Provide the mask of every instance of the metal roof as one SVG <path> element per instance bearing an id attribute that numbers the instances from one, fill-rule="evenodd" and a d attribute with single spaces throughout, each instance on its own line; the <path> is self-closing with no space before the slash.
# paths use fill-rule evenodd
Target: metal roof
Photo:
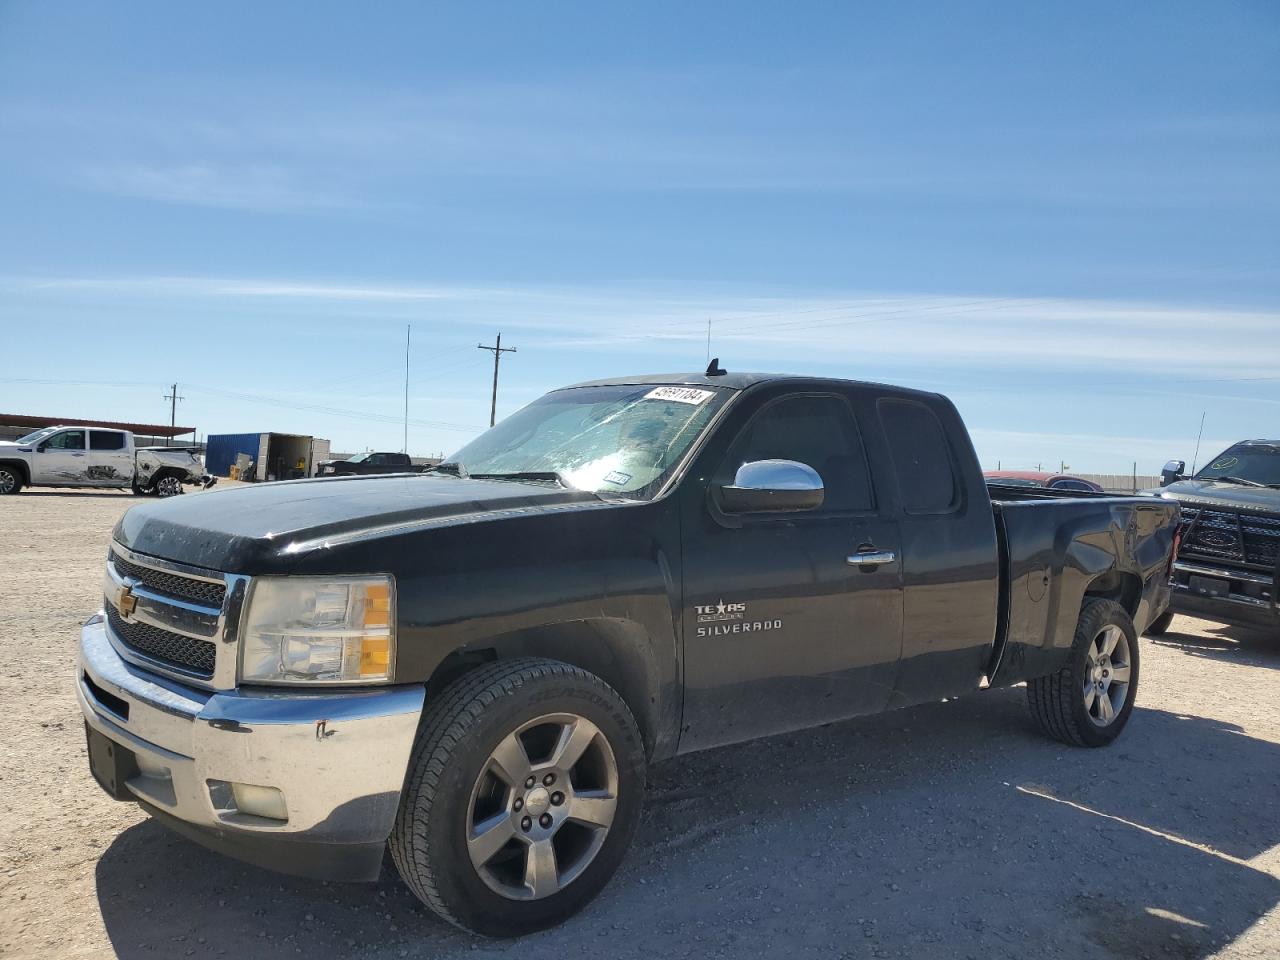
<path id="1" fill-rule="evenodd" d="M 177 437 L 186 434 L 194 433 L 195 427 L 113 421 L 105 421 L 76 418 L 36 416 L 0 413 L 0 425 L 24 427 L 35 429 L 51 426 L 78 426 L 125 430 L 145 436 Z"/>

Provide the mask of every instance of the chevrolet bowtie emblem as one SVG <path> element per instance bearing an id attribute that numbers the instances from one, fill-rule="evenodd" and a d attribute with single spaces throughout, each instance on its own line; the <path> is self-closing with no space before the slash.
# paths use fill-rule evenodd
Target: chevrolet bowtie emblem
<path id="1" fill-rule="evenodd" d="M 122 587 L 117 599 L 117 606 L 120 613 L 127 620 L 135 611 L 137 604 L 137 598 L 131 591 L 129 586 Z"/>

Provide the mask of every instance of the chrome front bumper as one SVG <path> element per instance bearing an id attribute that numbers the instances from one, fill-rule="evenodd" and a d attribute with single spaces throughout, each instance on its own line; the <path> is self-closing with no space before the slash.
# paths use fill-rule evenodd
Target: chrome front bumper
<path id="1" fill-rule="evenodd" d="M 425 695 L 422 684 L 359 691 L 332 689 L 302 692 L 241 689 L 226 691 L 201 691 L 161 677 L 123 660 L 109 641 L 104 624 L 95 618 L 82 628 L 76 693 L 88 727 L 110 740 L 124 774 L 115 795 L 136 801 L 172 828 L 218 851 L 277 870 L 330 879 L 377 879 L 385 841 L 391 831 Z M 256 816 L 238 810 L 231 784 L 274 788 L 282 792 L 287 819 Z"/>

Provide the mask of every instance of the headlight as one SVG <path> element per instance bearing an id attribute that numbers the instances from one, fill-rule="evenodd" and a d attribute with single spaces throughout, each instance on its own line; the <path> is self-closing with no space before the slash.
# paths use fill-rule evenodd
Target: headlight
<path id="1" fill-rule="evenodd" d="M 394 623 L 393 584 L 391 577 L 259 577 L 252 581 L 241 631 L 240 680 L 253 683 L 387 683 L 394 673 Z"/>

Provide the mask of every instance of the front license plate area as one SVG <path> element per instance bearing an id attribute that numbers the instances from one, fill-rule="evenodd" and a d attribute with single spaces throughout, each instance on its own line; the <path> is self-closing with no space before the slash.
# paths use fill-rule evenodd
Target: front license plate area
<path id="1" fill-rule="evenodd" d="M 1226 597 L 1230 595 L 1229 581 L 1217 578 L 1192 575 L 1189 580 L 1189 589 L 1198 595 L 1214 597 Z"/>
<path id="2" fill-rule="evenodd" d="M 87 747 L 92 775 L 102 788 L 116 800 L 133 800 L 134 796 L 126 786 L 126 781 L 138 773 L 135 759 L 131 751 L 117 744 L 86 724 Z"/>

